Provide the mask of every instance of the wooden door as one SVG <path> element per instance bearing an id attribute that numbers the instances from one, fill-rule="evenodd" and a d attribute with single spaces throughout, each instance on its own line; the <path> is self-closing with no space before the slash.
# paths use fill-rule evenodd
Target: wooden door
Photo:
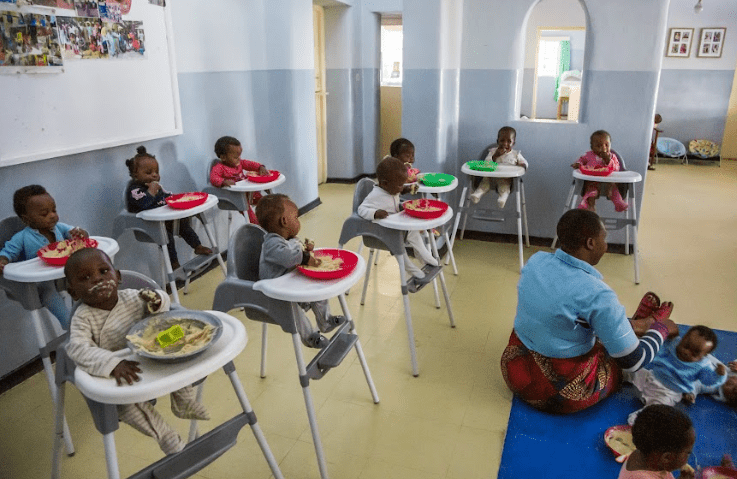
<path id="1" fill-rule="evenodd" d="M 327 178 L 327 155 L 326 151 L 327 141 L 326 114 L 326 98 L 327 94 L 325 86 L 325 51 L 324 28 L 324 11 L 322 6 L 313 5 L 314 54 L 315 62 L 315 102 L 316 108 L 315 112 L 316 124 L 317 152 L 318 184 L 324 183 Z"/>

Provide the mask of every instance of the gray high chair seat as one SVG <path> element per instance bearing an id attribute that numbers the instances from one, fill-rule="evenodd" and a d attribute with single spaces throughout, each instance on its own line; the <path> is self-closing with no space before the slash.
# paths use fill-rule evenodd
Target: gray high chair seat
<path id="1" fill-rule="evenodd" d="M 230 238 L 228 260 L 228 276 L 216 289 L 213 304 L 213 310 L 225 312 L 235 309 L 243 309 L 250 320 L 263 322 L 262 335 L 261 376 L 265 378 L 265 361 L 267 338 L 267 324 L 277 325 L 285 332 L 289 333 L 292 337 L 299 374 L 299 378 L 303 393 L 321 477 L 327 479 L 327 466 L 321 444 L 311 393 L 309 387 L 310 380 L 319 380 L 331 369 L 337 367 L 351 350 L 355 349 L 364 372 L 374 403 L 379 403 L 379 398 L 373 383 L 358 336 L 343 294 L 338 295 L 346 321 L 335 330 L 326 347 L 318 351 L 308 364 L 305 364 L 301 342 L 296 325 L 301 308 L 297 303 L 270 298 L 263 293 L 254 289 L 254 285 L 258 282 L 259 260 L 264 237 L 266 233 L 259 225 L 247 224 L 240 227 Z"/>
<path id="2" fill-rule="evenodd" d="M 235 367 L 231 359 L 222 368 L 229 377 L 244 411 L 201 436 L 197 435 L 197 420 L 191 420 L 187 446 L 181 452 L 169 455 L 131 475 L 128 479 L 176 479 L 190 477 L 211 463 L 236 444 L 238 433 L 246 424 L 250 425 L 275 478 L 284 479 L 258 424 L 257 420 L 235 371 Z M 61 432 L 59 419 L 64 412 L 65 394 L 65 384 L 69 382 L 75 384 L 76 364 L 67 356 L 68 333 L 56 346 L 56 371 L 55 380 L 58 387 L 58 396 L 55 407 L 55 430 L 52 457 L 52 479 L 60 478 L 61 461 L 59 456 Z M 109 479 L 120 479 L 114 437 L 114 433 L 119 427 L 119 422 L 117 405 L 97 401 L 82 394 L 92 415 L 96 429 L 102 434 Z M 133 271 L 121 270 L 121 282 L 118 289 L 161 289 L 156 282 L 144 275 Z M 202 401 L 202 389 L 206 376 L 193 383 L 197 388 L 197 401 Z M 180 304 L 172 303 L 171 310 L 184 309 Z"/>
<path id="3" fill-rule="evenodd" d="M 418 280 L 413 278 L 412 283 L 416 287 L 410 290 L 404 263 L 405 244 L 404 240 L 405 232 L 387 228 L 364 218 L 358 215 L 357 211 L 359 206 L 374 187 L 375 182 L 368 178 L 363 178 L 357 183 L 354 193 L 352 208 L 352 214 L 345 221 L 342 227 L 339 242 L 340 249 L 354 237 L 361 237 L 362 241 L 370 250 L 362 292 L 361 304 L 364 304 L 372 261 L 374 253 L 378 250 L 388 251 L 396 260 L 399 267 L 406 325 L 407 326 L 410 355 L 413 376 L 417 377 L 419 373 L 408 293 L 418 291 L 428 283 L 433 282 L 436 308 L 440 308 L 440 302 L 436 285 L 434 279 L 440 277 L 451 327 L 455 327 L 452 309 L 442 273 L 442 264 L 436 267 L 426 266 L 423 270 L 426 274 L 425 278 Z"/>

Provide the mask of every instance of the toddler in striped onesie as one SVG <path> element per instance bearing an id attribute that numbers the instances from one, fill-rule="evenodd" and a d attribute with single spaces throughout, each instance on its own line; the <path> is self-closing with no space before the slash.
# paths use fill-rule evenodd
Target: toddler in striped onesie
<path id="1" fill-rule="evenodd" d="M 70 296 L 83 302 L 72 316 L 69 342 L 66 348 L 69 356 L 79 368 L 92 375 L 103 377 L 114 377 L 118 385 L 131 384 L 139 379 L 140 368 L 137 361 L 123 360 L 113 352 L 126 347 L 126 334 L 133 324 L 145 318 L 149 311 L 156 313 L 169 310 L 171 300 L 164 291 L 126 289 L 119 291 L 120 273 L 113 267 L 109 257 L 99 249 L 87 248 L 75 252 L 66 263 L 65 270 Z M 155 438 L 164 453 L 171 454 L 181 451 L 186 445 L 177 432 L 166 423 L 150 402 L 117 405 L 120 420 L 144 434 Z M 208 412 L 202 404 L 196 401 L 196 392 L 191 385 L 171 393 L 171 410 L 178 418 L 205 420 L 209 419 Z"/>

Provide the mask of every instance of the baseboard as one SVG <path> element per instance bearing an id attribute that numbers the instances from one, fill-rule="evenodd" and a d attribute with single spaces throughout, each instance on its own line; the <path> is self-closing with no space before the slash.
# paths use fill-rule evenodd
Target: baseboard
<path id="1" fill-rule="evenodd" d="M 508 234 L 476 231 L 470 230 L 465 230 L 464 239 L 490 242 L 518 244 L 518 234 Z M 553 237 L 538 237 L 530 236 L 529 240 L 531 246 L 544 247 L 550 251 L 550 247 Z M 615 254 L 625 254 L 625 247 L 624 243 L 609 243 L 607 252 Z M 460 240 L 460 230 L 457 230 L 456 240 Z M 634 251 L 632 243 L 630 246 L 630 252 Z"/>
<path id="2" fill-rule="evenodd" d="M 365 173 L 352 178 L 327 178 L 326 183 L 352 184 L 354 184 L 364 178 L 374 178 L 376 177 L 375 173 Z"/>
<path id="3" fill-rule="evenodd" d="M 298 215 L 302 215 L 312 210 L 321 204 L 321 201 L 319 197 L 302 207 L 298 209 Z"/>

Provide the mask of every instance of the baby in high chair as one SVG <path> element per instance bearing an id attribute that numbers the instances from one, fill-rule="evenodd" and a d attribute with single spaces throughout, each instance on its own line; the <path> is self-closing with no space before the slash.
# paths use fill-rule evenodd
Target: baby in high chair
<path id="1" fill-rule="evenodd" d="M 420 170 L 414 167 L 415 157 L 415 148 L 412 142 L 405 138 L 398 138 L 391 143 L 390 148 L 390 156 L 398 159 L 403 162 L 407 168 L 408 176 L 407 182 L 409 183 L 417 181 Z"/>
<path id="2" fill-rule="evenodd" d="M 279 277 L 289 272 L 299 265 L 317 266 L 321 263 L 312 253 L 314 244 L 306 240 L 304 245 L 297 236 L 301 228 L 296 204 L 283 194 L 273 194 L 262 197 L 255 209 L 261 227 L 267 231 L 262 246 L 259 267 L 259 279 L 269 279 Z M 301 311 L 296 326 L 304 346 L 321 349 L 328 345 L 328 339 L 320 333 L 330 332 L 345 321 L 345 317 L 331 315 L 327 300 L 298 304 L 304 311 L 313 310 L 319 330 L 315 331 L 306 316 Z"/>
<path id="3" fill-rule="evenodd" d="M 240 159 L 243 149 L 240 142 L 236 138 L 229 136 L 224 136 L 217 140 L 214 147 L 214 152 L 221 161 L 211 169 L 210 176 L 210 182 L 213 186 L 220 187 L 225 187 L 232 186 L 237 182 L 247 178 L 247 172 L 251 171 L 256 172 L 261 176 L 269 174 L 269 170 L 262 164 L 255 161 Z M 249 220 L 252 224 L 259 224 L 257 218 L 250 205 L 256 205 L 261 197 L 261 193 L 255 192 L 248 200 L 249 207 L 247 212 Z"/>
<path id="4" fill-rule="evenodd" d="M 591 150 L 579 158 L 576 162 L 571 165 L 574 169 L 580 169 L 581 167 L 592 169 L 599 167 L 608 167 L 613 171 L 620 171 L 621 167 L 619 160 L 616 154 L 611 151 L 611 137 L 609 133 L 603 130 L 598 130 L 593 133 L 590 138 L 590 142 Z M 617 212 L 621 212 L 627 210 L 629 206 L 623 199 L 617 185 L 613 183 L 604 183 L 589 181 L 584 181 L 584 193 L 578 208 L 595 211 L 595 202 L 602 192 L 611 200 L 614 205 Z"/>
<path id="5" fill-rule="evenodd" d="M 378 183 L 359 206 L 357 211 L 358 215 L 367 220 L 382 219 L 391 214 L 401 212 L 400 195 L 405 189 L 404 185 L 407 181 L 407 168 L 398 158 L 388 157 L 382 160 L 377 167 L 377 177 Z M 427 265 L 438 266 L 438 262 L 426 246 L 419 231 L 408 231 L 405 242 L 414 249 L 415 254 Z M 422 280 L 425 276 L 425 272 L 413 263 L 405 251 L 404 256 L 405 271 L 415 278 Z"/>
<path id="6" fill-rule="evenodd" d="M 88 234 L 85 230 L 59 222 L 55 201 L 42 185 L 30 185 L 18 189 L 13 195 L 13 206 L 16 213 L 27 226 L 7 241 L 0 252 L 0 276 L 3 273 L 5 266 L 11 262 L 22 261 L 35 258 L 40 249 L 51 243 L 77 237 L 82 238 L 87 238 Z M 42 303 L 58 320 L 64 330 L 69 330 L 69 311 L 65 301 L 56 289 L 54 282 L 45 282 L 38 285 Z"/>
<path id="7" fill-rule="evenodd" d="M 156 313 L 169 310 L 170 300 L 164 291 L 126 289 L 119 291 L 118 286 L 121 280 L 120 272 L 114 268 L 108 256 L 99 249 L 85 248 L 71 255 L 64 268 L 69 292 L 74 299 L 82 302 L 74 314 L 71 323 L 69 343 L 66 347 L 67 353 L 79 368 L 94 376 L 115 378 L 118 385 L 131 384 L 139 379 L 140 368 L 137 361 L 123 360 L 113 353 L 126 347 L 126 335 L 131 326 L 147 316 L 147 310 Z M 177 432 L 168 425 L 150 402 L 117 405 L 120 420 L 142 433 L 155 438 L 164 453 L 171 454 L 181 451 L 186 445 Z M 197 401 L 195 389 L 191 385 L 171 393 L 171 409 L 175 416 L 185 419 L 208 420 L 209 416 L 205 407 Z"/>
<path id="8" fill-rule="evenodd" d="M 518 166 L 527 169 L 528 163 L 522 155 L 520 151 L 512 149 L 516 142 L 516 130 L 508 126 L 504 126 L 498 131 L 497 142 L 497 146 L 490 149 L 484 161 L 493 161 L 499 164 Z M 483 177 L 478 186 L 471 195 L 471 202 L 478 203 L 483 195 L 485 194 L 494 186 L 499 196 L 497 201 L 499 208 L 503 208 L 511 192 L 512 178 L 497 178 Z"/>
<path id="9" fill-rule="evenodd" d="M 138 146 L 136 155 L 125 162 L 132 180 L 127 184 L 126 195 L 126 205 L 129 212 L 136 213 L 166 205 L 165 198 L 172 194 L 161 187 L 160 183 L 159 166 L 155 157 L 147 152 L 144 146 Z M 181 218 L 179 222 L 179 234 L 197 255 L 212 255 L 212 250 L 202 244 L 198 236 L 191 226 L 188 218 Z M 175 246 L 172 221 L 165 221 L 168 240 L 167 248 L 173 271 L 180 267 Z"/>

